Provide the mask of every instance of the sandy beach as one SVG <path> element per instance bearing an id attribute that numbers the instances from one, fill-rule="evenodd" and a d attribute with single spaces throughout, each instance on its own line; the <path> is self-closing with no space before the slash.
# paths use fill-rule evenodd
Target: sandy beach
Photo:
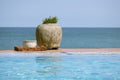
<path id="1" fill-rule="evenodd" d="M 0 52 L 120 52 L 120 48 L 61 48 L 57 50 L 53 50 L 39 51 L 21 51 L 7 50 L 0 50 Z"/>

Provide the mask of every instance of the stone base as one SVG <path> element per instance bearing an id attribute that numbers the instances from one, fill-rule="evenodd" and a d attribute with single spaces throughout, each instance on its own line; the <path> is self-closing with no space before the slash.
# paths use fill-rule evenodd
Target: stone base
<path id="1" fill-rule="evenodd" d="M 28 48 L 20 46 L 15 46 L 14 49 L 16 51 L 43 51 L 47 50 L 47 48 L 43 46 L 39 47 L 41 46 L 39 46 L 32 48 Z"/>

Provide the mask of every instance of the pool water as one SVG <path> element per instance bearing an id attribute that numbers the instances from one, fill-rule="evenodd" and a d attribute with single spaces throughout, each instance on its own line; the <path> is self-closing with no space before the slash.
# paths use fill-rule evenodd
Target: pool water
<path id="1" fill-rule="evenodd" d="M 86 54 L 68 53 L 57 53 L 57 55 L 51 55 L 52 53 L 45 55 L 44 56 L 45 52 L 43 55 L 37 53 L 27 55 L 23 53 L 18 53 L 14 55 L 10 53 L 11 54 L 5 55 L 0 55 L 0 80 L 120 80 L 120 54 L 96 54 L 92 55 Z M 55 52 L 54 54 L 56 54 Z"/>

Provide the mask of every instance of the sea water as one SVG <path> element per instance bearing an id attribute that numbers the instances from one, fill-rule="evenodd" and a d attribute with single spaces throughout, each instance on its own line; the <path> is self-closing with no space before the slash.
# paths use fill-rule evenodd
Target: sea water
<path id="1" fill-rule="evenodd" d="M 120 53 L 89 53 L 78 53 L 72 52 L 74 53 L 69 52 L 65 53 L 34 53 L 27 53 L 19 52 L 13 53 L 7 52 L 9 53 L 1 53 L 0 58 L 0 80 L 120 80 Z M 93 54 L 95 55 L 92 55 Z"/>
<path id="2" fill-rule="evenodd" d="M 120 28 L 62 28 L 63 30 L 63 35 L 61 45 L 60 47 L 63 48 L 120 48 Z M 7 49 L 14 49 L 14 46 L 18 46 L 18 45 L 22 46 L 23 43 L 21 42 L 24 40 L 32 40 L 36 39 L 35 34 L 36 28 L 32 28 L 28 27 L 24 28 L 25 27 L 0 27 L 0 50 Z"/>

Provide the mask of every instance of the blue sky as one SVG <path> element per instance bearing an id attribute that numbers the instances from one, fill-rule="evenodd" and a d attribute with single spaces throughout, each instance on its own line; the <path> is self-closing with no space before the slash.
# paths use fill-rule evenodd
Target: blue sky
<path id="1" fill-rule="evenodd" d="M 46 17 L 53 16 L 57 16 L 59 19 L 58 24 L 62 26 L 63 27 L 120 27 L 120 0 L 0 0 L 0 27 L 35 27 L 39 24 L 41 24 L 43 19 Z"/>

